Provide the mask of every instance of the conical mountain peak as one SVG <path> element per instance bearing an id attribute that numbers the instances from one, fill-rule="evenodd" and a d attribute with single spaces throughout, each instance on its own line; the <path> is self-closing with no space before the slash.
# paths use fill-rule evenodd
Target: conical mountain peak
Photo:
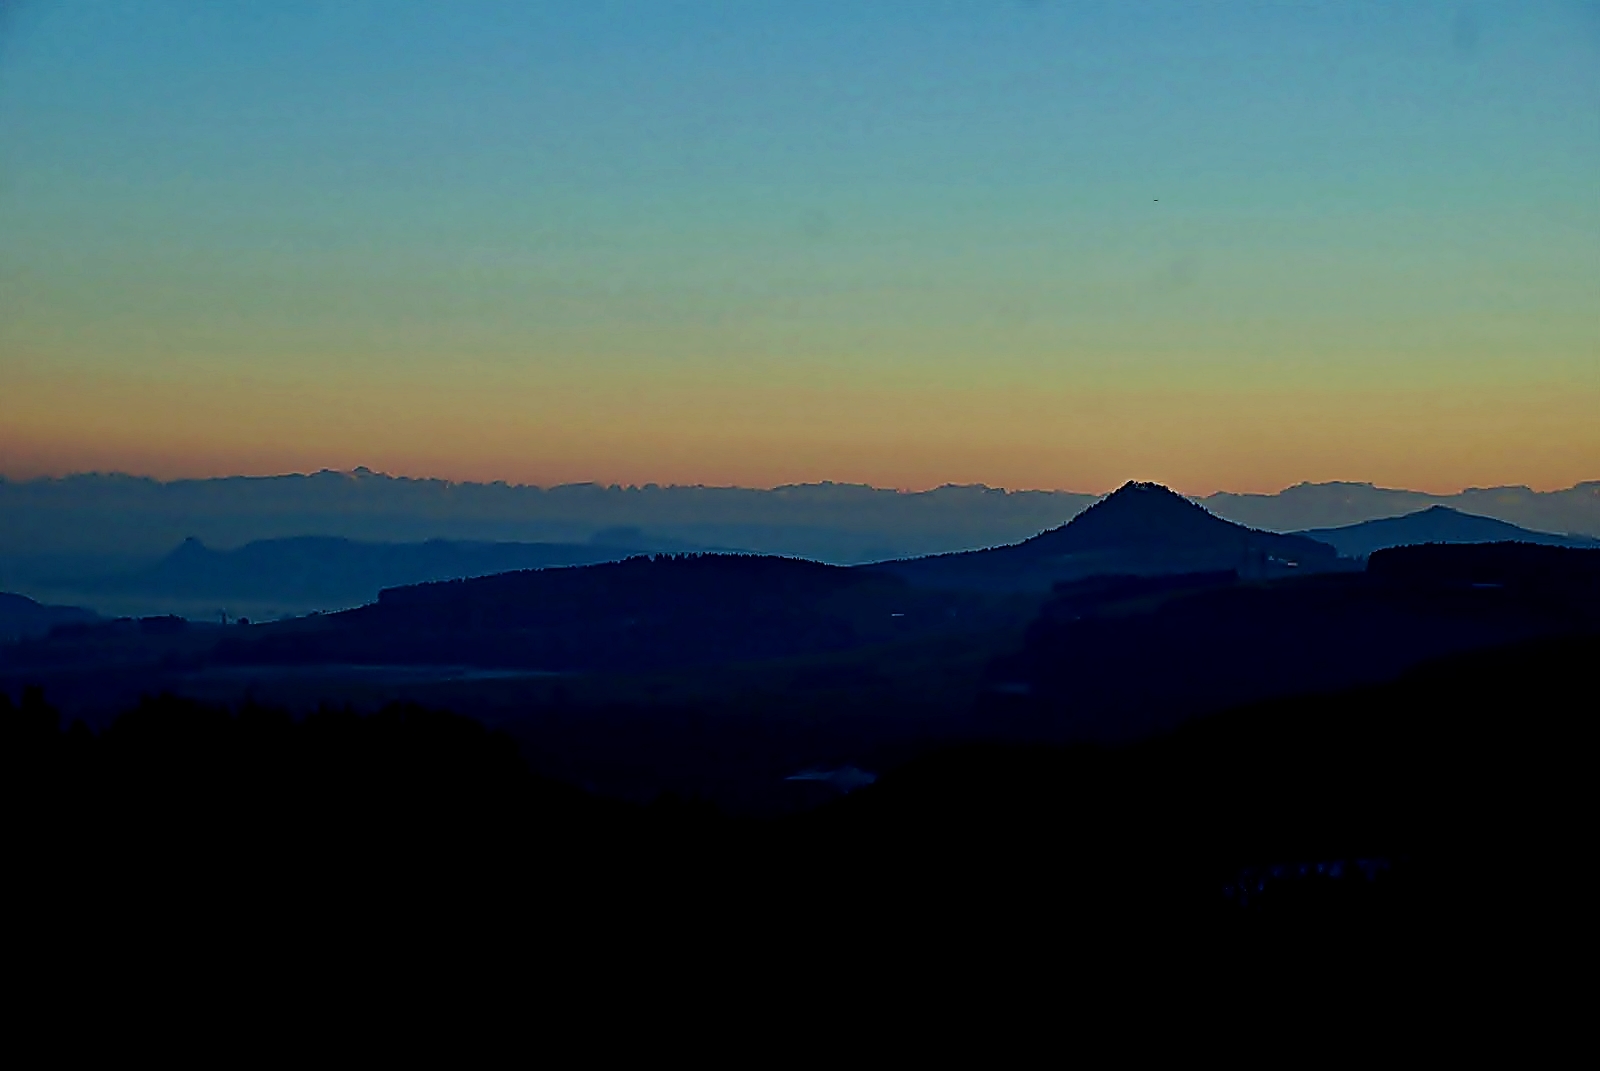
<path id="1" fill-rule="evenodd" d="M 1337 565 L 1335 548 L 1302 536 L 1259 531 L 1228 521 L 1159 483 L 1132 481 L 1098 501 L 1069 522 L 1016 545 L 878 566 L 919 584 L 997 590 L 1047 590 L 1057 582 L 1098 575 L 1155 575 L 1235 572 L 1250 577 L 1285 575 L 1288 571 L 1311 572 Z"/>
<path id="2" fill-rule="evenodd" d="M 1093 505 L 1063 527 L 1036 537 L 1042 543 L 1048 541 L 1051 550 L 1073 550 L 1184 547 L 1189 548 L 1222 542 L 1236 542 L 1249 530 L 1224 520 L 1159 483 L 1131 481 Z"/>

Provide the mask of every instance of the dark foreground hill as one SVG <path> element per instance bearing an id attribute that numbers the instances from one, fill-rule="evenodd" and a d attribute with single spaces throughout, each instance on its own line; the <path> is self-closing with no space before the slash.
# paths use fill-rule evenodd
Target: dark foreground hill
<path id="1" fill-rule="evenodd" d="M 1204 713 L 1279 696 L 1326 691 L 1385 681 L 1428 659 L 1542 637 L 1600 632 L 1600 551 L 1510 544 L 1396 547 L 1373 554 L 1364 573 L 1317 576 L 1266 584 L 1242 582 L 1230 573 L 1157 578 L 1103 578 L 1060 587 L 1034 623 L 1020 653 L 995 664 L 996 685 L 982 719 L 993 733 L 1025 739 L 1135 739 Z"/>
<path id="2" fill-rule="evenodd" d="M 1344 557 L 1365 557 L 1378 550 L 1404 545 L 1513 542 L 1570 547 L 1598 547 L 1600 540 L 1533 531 L 1492 518 L 1465 513 L 1443 506 L 1433 506 L 1428 509 L 1398 517 L 1379 519 L 1336 528 L 1311 529 L 1298 534 L 1331 545 Z"/>
<path id="3" fill-rule="evenodd" d="M 1591 840 L 1595 637 L 1545 640 L 1432 664 L 1385 685 L 1234 710 L 1124 748 L 976 745 L 930 754 L 834 805 L 794 819 L 744 823 L 668 799 L 648 808 L 614 804 L 530 775 L 509 739 L 453 716 L 400 706 L 368 718 L 326 712 L 301 721 L 253 707 L 236 714 L 179 701 L 149 701 L 101 734 L 65 731 L 37 694 L 0 702 L 7 783 L 19 790 L 6 851 L 29 934 L 49 937 L 49 963 L 87 971 L 151 958 L 214 980 L 290 965 L 313 981 L 322 969 L 456 985 L 501 978 L 508 965 L 607 995 L 646 972 L 693 963 L 727 977 L 839 988 L 919 981 L 962 991 L 1099 988 L 1113 966 L 1148 980 L 1188 963 L 1216 997 L 1247 1001 L 1289 980 L 1440 997 L 1440 985 L 1479 995 L 1512 979 L 1524 993 L 1548 976 L 1507 958 L 1572 945 L 1582 918 L 1581 846 Z"/>
<path id="4" fill-rule="evenodd" d="M 947 593 L 915 591 L 897 577 L 794 559 L 740 555 L 661 555 L 579 568 L 535 570 L 385 590 L 375 604 L 345 613 L 280 624 L 227 640 L 216 649 L 218 660 L 239 663 L 453 664 L 547 672 L 652 670 L 765 659 L 842 650 L 910 635 L 982 627 L 986 601 Z"/>
<path id="5" fill-rule="evenodd" d="M 1257 531 L 1225 520 L 1158 484 L 1129 483 L 1061 526 L 1015 545 L 965 553 L 885 563 L 873 568 L 923 587 L 999 591 L 1047 591 L 1056 583 L 1100 575 L 1158 575 L 1230 570 L 1254 578 L 1339 569 L 1338 553 L 1328 545 L 1300 536 Z"/>
<path id="6" fill-rule="evenodd" d="M 1363 571 L 1249 580 L 1234 572 L 1090 578 L 1062 585 L 1047 599 L 918 588 L 872 569 L 846 569 L 793 560 L 729 556 L 671 557 L 514 574 L 395 590 L 363 610 L 266 625 L 201 626 L 167 618 L 68 626 L 45 638 L 0 648 L 0 689 L 40 683 L 69 714 L 100 726 L 143 695 L 167 691 L 232 704 L 250 696 L 302 712 L 329 701 L 369 710 L 399 699 L 445 706 L 511 732 L 540 771 L 622 798 L 645 801 L 669 789 L 753 814 L 792 809 L 816 798 L 785 779 L 802 772 L 853 767 L 878 773 L 950 740 L 1131 741 L 1237 704 L 1381 683 L 1427 660 L 1527 640 L 1600 631 L 1600 552 L 1520 544 L 1400 547 L 1374 554 Z"/>

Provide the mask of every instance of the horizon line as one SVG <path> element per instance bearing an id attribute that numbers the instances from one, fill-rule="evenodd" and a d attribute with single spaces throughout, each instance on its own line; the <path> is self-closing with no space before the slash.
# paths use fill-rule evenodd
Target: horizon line
<path id="1" fill-rule="evenodd" d="M 169 478 L 120 470 L 87 470 L 16 477 L 0 471 L 0 483 L 29 484 L 88 478 L 124 479 L 165 485 L 243 480 L 275 480 L 334 475 L 353 479 L 370 478 L 454 486 L 502 487 L 547 492 L 569 488 L 594 487 L 609 491 L 688 490 L 746 491 L 772 493 L 802 488 L 836 487 L 911 495 L 954 489 L 977 489 L 1012 494 L 1066 494 L 1103 497 L 1130 483 L 1154 483 L 1172 490 L 1178 490 L 1161 481 L 1131 478 L 1104 491 L 1085 491 L 1062 487 L 1011 488 L 983 483 L 945 483 L 921 487 L 890 487 L 861 482 L 825 479 L 762 486 L 698 483 L 629 483 L 580 480 L 547 484 L 481 479 L 453 479 L 448 477 L 396 474 L 359 465 L 349 469 L 325 467 L 314 471 L 231 473 Z M 1474 492 L 1518 490 L 1536 494 L 1560 494 L 1600 482 L 1599 478 L 1543 489 L 1527 484 L 1467 485 L 1453 491 L 1434 491 L 1403 487 L 1382 486 L 1370 481 L 1340 479 L 1319 481 L 1305 480 L 1270 491 L 1235 491 L 1223 489 L 1201 494 L 1178 491 L 1188 498 L 1203 499 L 1223 495 L 1239 497 L 1275 497 L 1298 488 L 1344 486 L 1444 498 Z"/>

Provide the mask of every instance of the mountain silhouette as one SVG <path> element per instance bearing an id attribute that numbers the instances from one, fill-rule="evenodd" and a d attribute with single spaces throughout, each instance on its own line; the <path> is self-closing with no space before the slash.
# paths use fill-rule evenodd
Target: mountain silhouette
<path id="1" fill-rule="evenodd" d="M 1177 552 L 1184 553 L 1206 550 L 1241 552 L 1257 548 L 1289 562 L 1326 554 L 1326 550 L 1303 537 L 1257 531 L 1223 519 L 1158 483 L 1129 482 L 1061 527 L 1040 534 L 1020 545 L 1035 553 L 1054 554 L 1113 551 Z"/>
<path id="2" fill-rule="evenodd" d="M 1269 576 L 1339 568 L 1335 548 L 1304 536 L 1261 532 L 1223 519 L 1165 487 L 1156 483 L 1129 482 L 1063 525 L 1015 545 L 987 550 L 888 563 L 876 567 L 923 586 L 1047 592 L 1055 583 L 1098 575 L 1160 575 L 1233 570 L 1244 576 Z"/>
<path id="3" fill-rule="evenodd" d="M 1600 541 L 1529 530 L 1497 519 L 1462 512 L 1446 506 L 1436 505 L 1430 508 L 1398 517 L 1378 519 L 1340 527 L 1307 530 L 1299 534 L 1333 546 L 1344 556 L 1364 557 L 1378 550 L 1405 545 L 1512 542 L 1581 548 L 1600 546 Z"/>

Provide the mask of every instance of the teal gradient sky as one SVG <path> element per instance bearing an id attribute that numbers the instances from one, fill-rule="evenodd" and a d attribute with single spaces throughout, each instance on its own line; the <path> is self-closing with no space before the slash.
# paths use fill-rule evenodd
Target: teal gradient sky
<path id="1" fill-rule="evenodd" d="M 1472 484 L 1564 485 L 1600 475 L 1600 3 L 1578 0 L 1472 3 L 641 2 L 485 3 L 0 1 L 0 473 L 11 476 L 99 468 L 177 476 L 355 466 L 474 479 L 773 483 L 831 478 L 913 488 L 955 481 L 1100 490 L 1135 476 L 1189 490 L 1269 490 L 1304 479 L 1359 479 L 1445 491 Z"/>

